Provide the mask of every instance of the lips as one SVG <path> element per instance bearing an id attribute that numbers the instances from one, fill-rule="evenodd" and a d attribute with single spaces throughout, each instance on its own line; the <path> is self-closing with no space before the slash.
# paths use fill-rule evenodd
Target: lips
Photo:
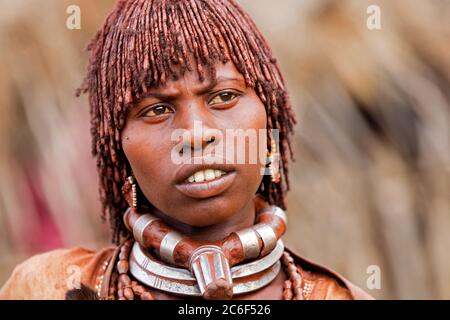
<path id="1" fill-rule="evenodd" d="M 183 164 L 177 171 L 175 181 L 176 181 L 175 186 L 180 192 L 189 197 L 201 199 L 219 195 L 231 186 L 236 177 L 236 172 L 234 166 L 225 163 L 221 164 L 222 163 L 209 164 L 204 163 L 200 164 Z"/>

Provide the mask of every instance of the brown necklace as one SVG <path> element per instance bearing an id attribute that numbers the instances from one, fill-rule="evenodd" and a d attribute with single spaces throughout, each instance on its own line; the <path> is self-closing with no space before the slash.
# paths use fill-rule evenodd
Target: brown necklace
<path id="1" fill-rule="evenodd" d="M 115 270 L 112 275 L 110 280 L 108 294 L 108 299 L 113 300 L 132 300 L 136 299 L 143 300 L 155 300 L 149 288 L 132 279 L 132 277 L 129 273 L 129 259 L 131 250 L 134 243 L 134 239 L 127 239 L 120 247 Z M 284 251 L 281 260 L 288 274 L 289 279 L 284 282 L 283 291 L 283 300 L 303 300 L 307 293 L 302 290 L 302 278 L 297 268 L 291 255 L 286 251 Z M 101 281 L 103 276 L 101 276 L 97 286 L 98 291 L 102 285 Z M 116 261 L 112 261 L 109 263 L 113 263 Z M 306 291 L 308 288 L 304 287 Z"/>
<path id="2" fill-rule="evenodd" d="M 98 293 L 102 292 L 102 298 L 125 300 L 139 299 L 144 300 L 154 299 L 148 287 L 178 295 L 196 296 L 200 294 L 206 299 L 231 299 L 233 295 L 258 290 L 272 281 L 280 271 L 280 259 L 289 277 L 285 282 L 283 288 L 283 298 L 287 300 L 300 300 L 309 295 L 310 284 L 304 282 L 290 254 L 285 250 L 280 238 L 284 234 L 287 224 L 287 216 L 281 208 L 269 205 L 261 198 L 255 196 L 256 225 L 233 233 L 218 242 L 201 242 L 187 238 L 148 212 L 137 212 L 135 206 L 131 206 L 124 215 L 124 222 L 135 238 L 126 239 L 119 247 L 110 262 L 108 283 L 103 283 L 103 275 L 99 277 L 96 287 Z M 244 264 L 240 263 L 256 258 L 257 260 Z M 151 257 L 153 250 L 158 258 Z M 233 278 L 237 283 L 233 286 Z M 195 281 L 191 282 L 193 274 Z M 234 266 L 233 272 L 229 269 Z"/>
<path id="3" fill-rule="evenodd" d="M 135 259 L 136 255 L 141 256 L 137 244 L 134 250 L 136 254 L 132 254 L 131 273 L 139 280 L 154 288 L 182 295 L 195 295 L 199 293 L 206 299 L 231 299 L 233 295 L 256 290 L 273 280 L 280 268 L 280 257 L 283 250 L 278 250 L 279 254 L 277 258 L 269 254 L 274 251 L 286 229 L 287 223 L 287 217 L 284 211 L 279 207 L 265 203 L 262 199 L 256 196 L 254 200 L 256 213 L 255 224 L 251 227 L 231 233 L 223 239 L 211 242 L 200 241 L 192 239 L 183 235 L 149 212 L 138 212 L 137 208 L 131 207 L 124 214 L 124 223 L 133 234 L 135 240 L 144 248 L 154 251 L 161 261 L 165 261 L 168 265 L 153 263 L 159 269 L 165 269 L 165 274 L 175 275 L 171 279 L 154 273 L 151 269 L 147 268 L 147 263 L 140 263 Z M 246 272 L 247 276 L 244 280 L 242 272 L 235 275 L 239 283 L 233 285 L 232 267 L 247 268 L 247 266 L 238 264 L 256 258 L 263 262 L 267 255 L 273 259 L 271 267 L 262 273 Z M 195 286 L 190 285 L 190 277 L 186 278 L 182 269 L 172 270 L 170 266 L 189 270 L 195 277 Z M 140 259 L 151 263 L 153 259 L 149 257 Z M 267 266 L 257 260 L 254 262 L 262 266 Z"/>

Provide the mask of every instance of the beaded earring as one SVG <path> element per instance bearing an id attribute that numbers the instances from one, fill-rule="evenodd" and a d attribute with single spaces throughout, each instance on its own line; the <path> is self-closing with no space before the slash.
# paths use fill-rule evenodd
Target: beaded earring
<path id="1" fill-rule="evenodd" d="M 124 195 L 125 199 L 128 203 L 130 207 L 135 208 L 133 209 L 137 208 L 137 187 L 135 179 L 133 175 L 132 175 L 128 177 L 122 188 L 122 191 Z"/>

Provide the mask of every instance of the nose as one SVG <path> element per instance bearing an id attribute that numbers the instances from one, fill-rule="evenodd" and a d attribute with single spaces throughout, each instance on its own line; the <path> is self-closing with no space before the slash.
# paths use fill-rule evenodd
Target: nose
<path id="1" fill-rule="evenodd" d="M 203 129 L 201 132 L 197 132 L 194 130 L 188 130 L 187 134 L 183 135 L 183 147 L 181 150 L 182 153 L 189 149 L 192 151 L 200 151 L 206 148 L 210 144 L 216 141 L 216 136 L 209 133 L 207 133 L 211 131 Z"/>
<path id="2" fill-rule="evenodd" d="M 196 105 L 191 105 L 181 117 L 179 124 L 184 131 L 182 138 L 182 147 L 180 151 L 180 155 L 188 151 L 193 152 L 201 152 L 209 145 L 218 142 L 221 136 L 213 119 L 207 110 L 202 110 L 202 106 Z"/>

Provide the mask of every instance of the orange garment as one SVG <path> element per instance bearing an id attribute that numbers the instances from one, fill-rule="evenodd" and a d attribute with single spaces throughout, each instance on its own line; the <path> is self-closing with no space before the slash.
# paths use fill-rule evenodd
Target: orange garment
<path id="1" fill-rule="evenodd" d="M 77 247 L 72 249 L 60 249 L 33 256 L 16 267 L 8 280 L 0 290 L 0 299 L 16 299 L 20 300 L 37 299 L 54 300 L 65 299 L 66 292 L 77 287 L 80 283 L 94 290 L 96 283 L 96 278 L 105 262 L 110 260 L 114 252 L 115 247 L 107 247 L 97 252 Z M 311 285 L 312 291 L 307 299 L 336 299 L 340 300 L 355 299 L 373 299 L 372 297 L 338 274 L 326 268 L 311 262 L 288 250 L 292 256 L 304 281 Z"/>
<path id="2" fill-rule="evenodd" d="M 82 248 L 78 247 L 70 249 L 59 249 L 36 255 L 16 266 L 11 276 L 0 290 L 0 299 L 16 299 L 20 300 L 45 299 L 54 300 L 65 299 L 65 295 L 68 290 L 75 288 L 77 277 L 80 276 L 81 283 L 90 288 L 94 288 L 96 277 L 101 267 L 103 262 L 111 257 L 114 247 L 109 247 L 96 252 Z"/>

